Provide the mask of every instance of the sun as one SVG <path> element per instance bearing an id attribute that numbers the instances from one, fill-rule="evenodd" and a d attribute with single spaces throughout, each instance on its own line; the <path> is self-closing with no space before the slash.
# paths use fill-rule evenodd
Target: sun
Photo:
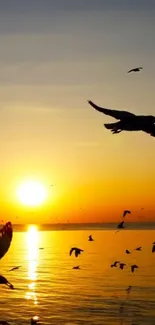
<path id="1" fill-rule="evenodd" d="M 21 185 L 18 189 L 17 191 L 17 195 L 21 203 L 28 206 L 37 206 L 41 204 L 45 201 L 47 194 L 45 187 L 40 183 L 36 181 L 27 181 Z"/>

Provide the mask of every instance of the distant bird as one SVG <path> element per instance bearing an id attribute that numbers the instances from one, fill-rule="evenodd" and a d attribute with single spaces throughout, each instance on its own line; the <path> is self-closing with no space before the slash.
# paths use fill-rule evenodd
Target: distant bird
<path id="1" fill-rule="evenodd" d="M 104 124 L 105 128 L 111 130 L 112 133 L 115 134 L 119 133 L 123 131 L 142 131 L 147 133 L 154 137 L 155 137 L 155 117 L 153 116 L 148 116 L 136 115 L 132 113 L 125 111 L 120 111 L 112 109 L 103 108 L 98 106 L 91 101 L 88 101 L 89 104 L 98 111 L 110 116 L 114 117 L 116 119 L 120 121 L 116 123 L 112 123 Z"/>
<path id="2" fill-rule="evenodd" d="M 12 239 L 13 235 L 13 231 L 11 222 L 7 222 L 3 227 L 4 228 L 0 229 L 0 259 L 6 254 L 10 246 Z"/>
<path id="3" fill-rule="evenodd" d="M 89 235 L 88 241 L 94 241 L 94 238 L 93 240 L 92 235 Z"/>
<path id="4" fill-rule="evenodd" d="M 126 215 L 127 214 L 131 214 L 131 211 L 129 210 L 124 210 L 123 215 L 123 219 Z"/>
<path id="5" fill-rule="evenodd" d="M 152 251 L 153 254 L 155 251 L 155 242 L 153 242 Z"/>
<path id="6" fill-rule="evenodd" d="M 135 72 L 140 72 L 141 69 L 142 71 L 143 67 L 136 67 L 138 68 L 134 68 L 128 71 L 128 73 Z"/>
<path id="7" fill-rule="evenodd" d="M 141 251 L 142 247 L 143 246 L 138 246 L 140 247 L 135 248 L 135 250 L 140 251 Z"/>
<path id="8" fill-rule="evenodd" d="M 120 263 L 119 267 L 120 265 L 120 269 L 122 269 L 123 270 L 125 265 L 127 264 L 124 263 Z"/>
<path id="9" fill-rule="evenodd" d="M 72 247 L 74 248 L 71 248 L 70 253 L 69 253 L 71 257 L 72 252 L 75 251 L 75 257 L 78 257 L 79 253 L 80 255 L 82 251 L 83 253 L 83 250 L 76 247 Z"/>
<path id="10" fill-rule="evenodd" d="M 1 275 L 0 276 L 0 284 L 2 284 L 6 285 L 11 289 L 12 289 L 13 291 L 14 287 L 6 278 Z"/>
<path id="11" fill-rule="evenodd" d="M 124 221 L 121 221 L 117 226 L 118 229 L 123 229 L 124 227 Z"/>
<path id="12" fill-rule="evenodd" d="M 17 266 L 15 267 L 14 267 L 8 271 L 13 271 L 18 269 L 22 266 Z"/>
<path id="13" fill-rule="evenodd" d="M 80 267 L 78 266 L 74 266 L 73 269 L 80 269 Z"/>
<path id="14" fill-rule="evenodd" d="M 138 266 L 134 264 L 135 265 L 131 265 L 131 272 L 133 273 L 136 268 L 138 268 Z"/>
<path id="15" fill-rule="evenodd" d="M 38 324 L 39 320 L 38 316 L 33 316 L 35 317 L 31 318 L 31 325 L 35 325 Z"/>
<path id="16" fill-rule="evenodd" d="M 119 261 L 115 261 L 112 265 L 111 263 L 111 267 L 117 267 L 117 264 L 121 263 Z"/>
<path id="17" fill-rule="evenodd" d="M 131 253 L 127 248 L 126 253 L 127 254 L 131 254 Z"/>

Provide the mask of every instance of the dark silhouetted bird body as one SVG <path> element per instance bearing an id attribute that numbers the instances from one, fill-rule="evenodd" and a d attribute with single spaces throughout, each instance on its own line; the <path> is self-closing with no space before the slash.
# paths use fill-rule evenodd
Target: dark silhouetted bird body
<path id="1" fill-rule="evenodd" d="M 140 72 L 140 70 L 144 69 L 141 67 L 136 67 L 138 68 L 134 68 L 128 71 L 128 73 L 135 72 Z"/>
<path id="2" fill-rule="evenodd" d="M 12 271 L 13 271 L 18 269 L 22 266 L 18 266 L 14 267 L 11 269 L 9 270 Z"/>
<path id="3" fill-rule="evenodd" d="M 126 253 L 127 254 L 131 254 L 131 253 L 127 248 Z"/>
<path id="4" fill-rule="evenodd" d="M 0 284 L 2 284 L 7 285 L 10 289 L 14 289 L 13 285 L 4 277 L 1 275 L 0 276 Z"/>
<path id="5" fill-rule="evenodd" d="M 125 265 L 127 264 L 123 263 L 120 263 L 120 265 L 119 265 L 121 270 L 123 270 Z"/>
<path id="6" fill-rule="evenodd" d="M 89 104 L 98 111 L 115 118 L 115 119 L 119 120 L 119 122 L 113 123 L 104 124 L 105 127 L 110 130 L 114 134 L 119 133 L 122 131 L 143 131 L 149 134 L 154 137 L 155 137 L 155 117 L 153 116 L 139 116 L 129 112 L 125 111 L 121 111 L 110 109 L 100 107 L 95 104 L 91 101 L 88 101 Z"/>
<path id="7" fill-rule="evenodd" d="M 94 238 L 93 240 L 92 235 L 89 235 L 88 240 L 89 241 L 94 241 Z"/>
<path id="8" fill-rule="evenodd" d="M 71 248 L 70 252 L 70 256 L 71 256 L 73 251 L 75 251 L 75 257 L 78 257 L 79 253 L 80 255 L 82 251 L 83 253 L 83 250 L 76 247 L 72 247 L 74 248 Z"/>
<path id="9" fill-rule="evenodd" d="M 135 250 L 140 251 L 141 251 L 142 247 L 140 246 L 136 248 L 135 249 Z"/>
<path id="10" fill-rule="evenodd" d="M 80 267 L 78 266 L 74 266 L 73 269 L 80 269 Z"/>
<path id="11" fill-rule="evenodd" d="M 131 265 L 131 272 L 133 273 L 136 268 L 138 268 L 138 266 L 134 264 L 135 265 Z"/>

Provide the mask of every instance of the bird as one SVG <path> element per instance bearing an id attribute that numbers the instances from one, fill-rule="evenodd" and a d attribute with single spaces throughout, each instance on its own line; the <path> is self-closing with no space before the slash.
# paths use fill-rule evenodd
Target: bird
<path id="1" fill-rule="evenodd" d="M 138 68 L 134 68 L 128 71 L 128 73 L 135 72 L 140 72 L 141 69 L 142 71 L 143 67 L 136 67 Z"/>
<path id="2" fill-rule="evenodd" d="M 127 248 L 126 253 L 127 254 L 131 254 L 131 253 Z"/>
<path id="3" fill-rule="evenodd" d="M 8 271 L 13 271 L 18 269 L 22 266 L 17 266 L 15 267 L 14 267 Z"/>
<path id="4" fill-rule="evenodd" d="M 117 264 L 121 263 L 119 261 L 115 261 L 112 265 L 111 263 L 111 267 L 117 267 Z"/>
<path id="5" fill-rule="evenodd" d="M 131 211 L 129 210 L 124 210 L 123 215 L 123 219 L 126 215 L 127 214 L 131 214 Z"/>
<path id="6" fill-rule="evenodd" d="M 92 235 L 89 235 L 88 240 L 89 241 L 94 241 L 94 238 L 93 240 Z"/>
<path id="7" fill-rule="evenodd" d="M 133 273 L 136 268 L 138 268 L 138 266 L 134 264 L 135 265 L 131 265 L 131 272 Z"/>
<path id="8" fill-rule="evenodd" d="M 142 247 L 143 246 L 138 246 L 140 247 L 135 248 L 135 250 L 140 251 L 141 251 Z"/>
<path id="9" fill-rule="evenodd" d="M 104 124 L 105 128 L 109 130 L 114 134 L 117 134 L 123 131 L 142 131 L 147 133 L 154 137 L 155 137 L 155 116 L 149 116 L 136 115 L 132 113 L 125 111 L 120 111 L 112 109 L 103 108 L 98 106 L 91 101 L 89 99 L 88 103 L 94 108 L 98 111 L 110 116 L 114 117 L 116 119 L 120 121 L 116 123 L 112 123 Z"/>
<path id="10" fill-rule="evenodd" d="M 74 266 L 73 269 L 80 269 L 80 267 L 78 266 Z"/>
<path id="11" fill-rule="evenodd" d="M 73 251 L 75 251 L 75 257 L 78 257 L 79 253 L 80 255 L 82 251 L 83 253 L 83 250 L 79 248 L 75 247 L 73 247 L 72 249 L 71 247 L 70 253 L 70 257 Z"/>
<path id="12" fill-rule="evenodd" d="M 153 242 L 152 251 L 153 254 L 155 251 L 155 242 Z"/>
<path id="13" fill-rule="evenodd" d="M 6 254 L 11 244 L 12 239 L 13 235 L 13 230 L 11 222 L 7 222 L 2 228 L 1 230 L 0 228 L 0 259 Z"/>
<path id="14" fill-rule="evenodd" d="M 120 269 L 122 269 L 123 270 L 125 265 L 127 264 L 124 263 L 120 263 L 119 267 L 120 265 Z"/>
<path id="15" fill-rule="evenodd" d="M 13 291 L 14 287 L 4 276 L 0 275 L 0 284 L 2 284 L 6 285 L 11 289 L 12 289 Z"/>
<path id="16" fill-rule="evenodd" d="M 117 228 L 122 229 L 124 228 L 124 221 L 121 221 L 117 226 Z"/>

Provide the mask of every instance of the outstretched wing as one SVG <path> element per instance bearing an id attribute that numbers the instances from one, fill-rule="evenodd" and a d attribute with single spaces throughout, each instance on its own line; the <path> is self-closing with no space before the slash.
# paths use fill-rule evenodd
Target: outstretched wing
<path id="1" fill-rule="evenodd" d="M 121 120 L 126 119 L 130 119 L 135 117 L 135 115 L 129 112 L 125 111 L 112 110 L 110 109 L 100 107 L 95 104 L 91 101 L 88 101 L 89 104 L 94 108 L 100 112 L 113 117 L 116 119 Z"/>
<path id="2" fill-rule="evenodd" d="M 70 257 L 72 253 L 75 249 L 75 247 L 74 247 L 72 248 L 71 249 L 69 255 L 70 253 Z"/>
<path id="3" fill-rule="evenodd" d="M 7 222 L 9 223 L 6 223 L 0 231 L 0 259 L 6 254 L 10 246 L 12 240 L 13 232 L 12 226 L 11 222 Z"/>

